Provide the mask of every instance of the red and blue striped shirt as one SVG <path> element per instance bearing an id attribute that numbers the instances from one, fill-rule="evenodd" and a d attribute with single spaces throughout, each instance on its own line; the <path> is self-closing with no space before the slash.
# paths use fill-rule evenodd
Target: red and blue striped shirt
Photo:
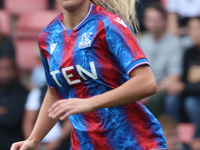
<path id="1" fill-rule="evenodd" d="M 42 58 L 45 70 L 47 83 L 49 87 L 56 90 L 60 99 L 79 98 L 86 98 L 101 94 L 116 88 L 118 87 L 130 79 L 129 75 L 132 70 L 142 65 L 148 65 L 148 62 L 136 40 L 129 26 L 120 18 L 112 13 L 105 11 L 102 7 L 91 4 L 90 9 L 86 17 L 73 29 L 69 35 L 67 30 L 62 22 L 63 18 L 63 14 L 61 14 L 52 21 L 40 34 L 38 40 Z M 72 150 L 139 150 L 162 149 L 166 149 L 166 142 L 160 125 L 156 118 L 148 111 L 148 109 L 139 102 L 135 102 L 130 104 L 108 108 L 100 109 L 94 111 L 90 113 L 71 115 L 69 118 L 73 126 L 72 135 Z"/>

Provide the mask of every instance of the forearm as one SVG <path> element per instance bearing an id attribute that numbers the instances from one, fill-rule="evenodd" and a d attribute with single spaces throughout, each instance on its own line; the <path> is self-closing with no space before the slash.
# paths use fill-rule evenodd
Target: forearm
<path id="1" fill-rule="evenodd" d="M 58 98 L 57 96 L 49 94 L 49 92 L 48 91 L 45 97 L 39 113 L 36 123 L 30 136 L 28 139 L 28 140 L 33 141 L 38 144 L 46 135 L 52 128 L 56 123 L 58 121 L 58 117 L 57 119 L 53 119 L 48 117 L 48 110 L 53 103 L 55 103 L 55 102 Z"/>
<path id="2" fill-rule="evenodd" d="M 33 111 L 25 110 L 23 121 L 23 125 L 22 123 L 23 129 L 22 127 L 23 131 L 23 134 L 25 139 L 27 139 L 30 135 L 33 129 L 35 122 L 38 112 L 39 111 Z"/>
<path id="3" fill-rule="evenodd" d="M 149 67 L 145 66 L 138 68 L 139 73 L 137 75 L 133 75 L 133 77 L 125 83 L 119 87 L 103 94 L 99 95 L 96 96 L 92 98 L 94 108 L 97 109 L 103 108 L 112 107 L 120 105 L 123 105 L 134 102 L 149 96 L 155 94 L 157 90 L 157 86 L 153 73 L 151 72 Z M 145 72 L 145 70 L 148 68 L 149 71 Z M 146 67 L 146 69 L 142 69 L 145 67 Z M 148 74 L 145 73 L 149 72 L 148 73 Z"/>
<path id="4" fill-rule="evenodd" d="M 30 135 L 33 129 L 34 125 L 35 124 L 25 123 L 27 124 L 23 123 L 23 134 L 25 139 L 27 139 Z"/>

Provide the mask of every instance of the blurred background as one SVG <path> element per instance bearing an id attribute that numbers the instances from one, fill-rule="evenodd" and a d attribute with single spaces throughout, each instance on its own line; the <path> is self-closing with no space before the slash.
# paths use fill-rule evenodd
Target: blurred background
<path id="1" fill-rule="evenodd" d="M 137 17 L 139 21 L 141 34 L 138 40 L 144 52 L 148 59 L 158 84 L 158 92 L 156 95 L 140 100 L 156 117 L 161 123 L 167 142 L 168 150 L 200 150 L 200 0 L 139 0 L 137 7 Z M 0 150 L 9 150 L 12 143 L 27 138 L 30 134 L 33 127 L 44 96 L 46 91 L 46 84 L 44 72 L 37 43 L 38 34 L 61 12 L 61 8 L 56 0 L 0 0 Z M 71 125 L 69 120 L 58 123 L 44 139 L 38 147 L 38 150 L 68 150 L 70 146 L 70 139 Z"/>

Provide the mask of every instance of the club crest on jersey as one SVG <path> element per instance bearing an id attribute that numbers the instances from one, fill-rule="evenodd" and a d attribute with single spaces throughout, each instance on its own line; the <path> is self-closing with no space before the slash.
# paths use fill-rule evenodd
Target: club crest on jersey
<path id="1" fill-rule="evenodd" d="M 87 33 L 85 32 L 82 36 L 82 38 L 80 42 L 78 47 L 81 48 L 86 48 L 91 46 L 91 40 L 89 39 L 90 37 L 93 33 L 91 32 Z"/>

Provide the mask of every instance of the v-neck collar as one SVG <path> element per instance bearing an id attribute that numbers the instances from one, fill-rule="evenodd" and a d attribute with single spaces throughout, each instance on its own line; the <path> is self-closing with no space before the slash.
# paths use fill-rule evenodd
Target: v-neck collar
<path id="1" fill-rule="evenodd" d="M 81 22 L 73 29 L 71 30 L 75 30 L 79 28 L 77 27 L 80 27 L 82 23 L 86 20 L 87 20 L 87 19 L 91 13 L 92 11 L 93 5 L 95 4 L 91 3 L 90 6 L 89 10 L 87 14 Z M 62 12 L 58 17 L 58 20 L 61 25 L 65 31 L 66 30 L 67 30 L 65 26 L 62 22 L 62 21 L 64 17 Z"/>

